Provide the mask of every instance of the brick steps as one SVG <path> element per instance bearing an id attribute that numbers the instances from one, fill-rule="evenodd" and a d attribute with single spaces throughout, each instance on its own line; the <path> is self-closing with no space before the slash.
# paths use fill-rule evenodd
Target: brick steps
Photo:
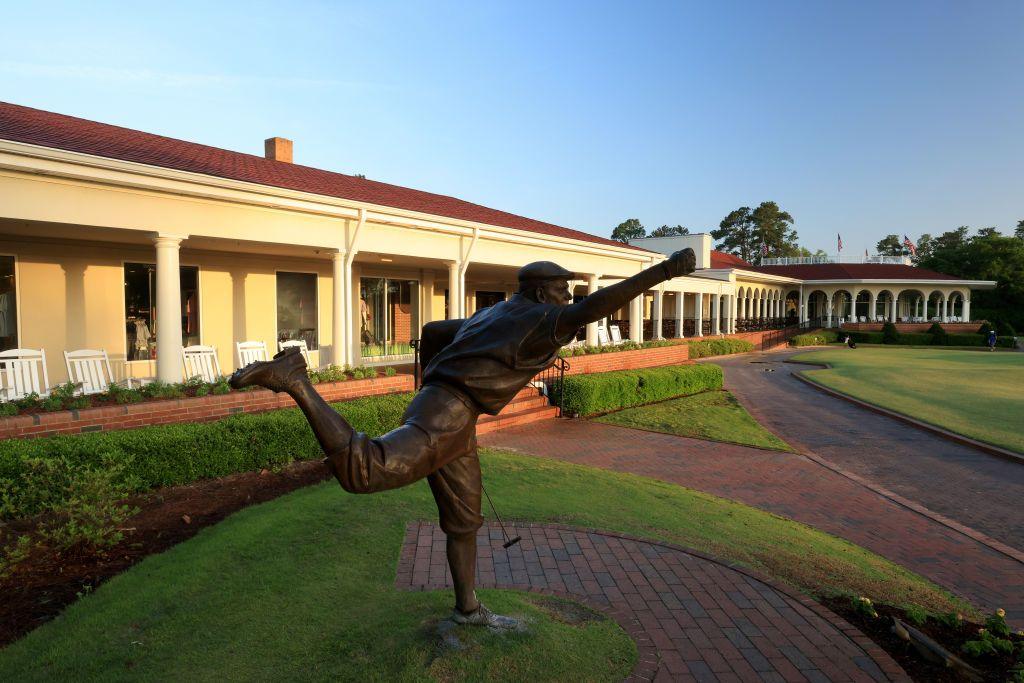
<path id="1" fill-rule="evenodd" d="M 478 419 L 477 428 L 477 434 L 483 434 L 490 433 L 501 429 L 555 418 L 557 414 L 557 408 L 550 406 L 546 397 L 540 394 L 539 390 L 533 387 L 527 387 L 519 392 L 507 406 L 496 416 L 483 415 Z"/>

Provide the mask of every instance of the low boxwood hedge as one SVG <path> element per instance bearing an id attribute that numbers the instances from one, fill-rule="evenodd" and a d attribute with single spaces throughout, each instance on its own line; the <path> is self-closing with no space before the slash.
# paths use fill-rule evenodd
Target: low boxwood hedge
<path id="1" fill-rule="evenodd" d="M 754 344 L 748 341 L 737 339 L 724 338 L 720 339 L 713 339 L 689 342 L 689 357 L 692 359 L 748 352 L 754 350 Z"/>
<path id="2" fill-rule="evenodd" d="M 814 346 L 837 342 L 838 340 L 838 334 L 836 330 L 829 330 L 823 329 L 812 332 L 796 335 L 789 340 L 790 345 L 795 347 L 810 346 Z"/>
<path id="3" fill-rule="evenodd" d="M 593 374 L 566 376 L 561 389 L 564 411 L 568 414 L 585 416 L 700 392 L 705 390 L 722 388 L 723 372 L 719 366 L 707 364 L 695 364 Z"/>
<path id="4" fill-rule="evenodd" d="M 979 347 L 987 346 L 987 339 L 980 334 L 950 334 L 936 335 L 925 333 L 901 333 L 894 344 L 901 345 L 933 345 Z M 884 343 L 882 332 L 873 332 L 851 331 L 842 334 L 848 334 L 854 342 L 866 344 L 880 344 Z M 997 346 L 1007 348 L 1014 348 L 1014 342 L 1012 337 L 997 337 Z"/>
<path id="5" fill-rule="evenodd" d="M 165 486 L 186 484 L 197 480 L 282 465 L 292 461 L 320 457 L 320 448 L 302 413 L 296 408 L 256 414 L 234 416 L 214 422 L 154 426 L 128 430 L 33 439 L 0 441 L 0 519 L 20 518 L 48 510 L 56 503 L 53 491 L 34 490 L 40 488 L 30 471 L 37 460 L 54 461 L 56 477 L 71 480 L 96 470 L 115 466 L 122 490 L 134 492 Z M 413 393 L 366 397 L 333 405 L 357 430 L 376 436 L 397 427 Z"/>

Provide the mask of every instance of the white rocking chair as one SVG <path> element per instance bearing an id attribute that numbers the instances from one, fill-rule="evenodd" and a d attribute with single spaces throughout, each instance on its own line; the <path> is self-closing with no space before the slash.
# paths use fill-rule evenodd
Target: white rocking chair
<path id="1" fill-rule="evenodd" d="M 23 398 L 33 393 L 47 397 L 49 388 L 44 349 L 12 349 L 0 353 L 0 400 L 8 401 Z M 40 384 L 40 373 L 43 377 Z"/>
<path id="2" fill-rule="evenodd" d="M 613 345 L 619 345 L 623 343 L 620 329 L 618 325 L 612 325 L 608 327 L 611 339 L 610 344 Z"/>
<path id="3" fill-rule="evenodd" d="M 254 362 L 268 360 L 266 345 L 264 341 L 247 341 L 243 342 L 236 342 L 236 350 L 238 362 L 238 368 L 242 368 Z"/>
<path id="4" fill-rule="evenodd" d="M 114 381 L 108 356 L 105 350 L 81 349 L 72 351 L 64 351 L 64 355 L 69 381 L 74 384 L 80 385 L 77 392 L 83 395 L 91 395 L 105 392 Z"/>
<path id="5" fill-rule="evenodd" d="M 298 347 L 300 350 L 308 368 L 312 369 L 308 348 L 305 339 L 301 339 L 297 340 L 293 340 L 281 341 L 277 344 L 280 352 L 290 347 Z"/>
<path id="6" fill-rule="evenodd" d="M 186 380 L 198 377 L 208 383 L 215 383 L 221 377 L 221 373 L 217 356 L 216 348 L 212 346 L 195 345 L 183 348 L 182 353 L 184 368 L 184 373 Z"/>

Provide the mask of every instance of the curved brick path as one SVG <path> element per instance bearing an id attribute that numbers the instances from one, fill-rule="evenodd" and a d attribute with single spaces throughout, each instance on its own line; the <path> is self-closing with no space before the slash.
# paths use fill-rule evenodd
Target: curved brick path
<path id="1" fill-rule="evenodd" d="M 810 525 L 853 542 L 906 567 L 986 609 L 1005 608 L 1012 624 L 1024 624 L 1024 564 L 958 531 L 911 510 L 799 454 L 770 451 L 630 429 L 581 420 L 553 420 L 546 423 L 513 428 L 481 437 L 481 445 L 511 449 L 528 454 L 655 478 L 742 502 Z"/>
<path id="2" fill-rule="evenodd" d="M 710 359 L 725 370 L 725 385 L 757 420 L 799 450 L 812 453 L 945 516 L 1024 552 L 1024 464 L 1008 461 L 917 428 L 824 393 L 801 382 L 791 375 L 811 368 L 781 362 L 807 349 Z M 770 367 L 776 372 L 763 372 Z"/>
<path id="3" fill-rule="evenodd" d="M 549 525 L 510 528 L 524 540 L 507 552 L 501 547 L 502 537 L 498 527 L 483 527 L 478 537 L 479 585 L 486 587 L 504 587 L 566 595 L 603 609 L 628 631 L 637 643 L 639 656 L 632 680 L 711 681 L 908 681 L 904 672 L 887 654 L 843 620 L 807 598 L 793 596 L 746 571 L 731 567 L 692 551 L 599 531 Z M 398 568 L 396 585 L 406 589 L 439 589 L 452 585 L 445 559 L 445 535 L 434 523 L 410 523 Z"/>

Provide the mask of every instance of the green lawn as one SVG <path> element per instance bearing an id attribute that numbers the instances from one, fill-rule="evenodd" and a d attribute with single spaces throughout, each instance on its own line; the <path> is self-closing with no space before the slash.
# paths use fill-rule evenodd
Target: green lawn
<path id="1" fill-rule="evenodd" d="M 806 376 L 826 386 L 879 406 L 896 411 L 969 437 L 1024 453 L 1024 432 L 1021 428 L 1024 407 L 1024 353 L 997 353 L 923 348 L 875 347 L 818 351 L 794 356 L 794 360 L 829 363 L 833 368 L 804 371 Z"/>
<path id="2" fill-rule="evenodd" d="M 643 406 L 626 409 L 596 418 L 598 422 L 684 436 L 780 450 L 792 450 L 786 443 L 760 425 L 739 403 L 732 394 L 724 390 L 715 390 Z"/>
<path id="3" fill-rule="evenodd" d="M 300 490 L 273 501 L 246 509 L 164 553 L 150 557 L 70 607 L 63 615 L 0 652 L 0 680 L 220 680 L 224 679 L 401 680 L 503 679 L 528 680 L 608 680 L 624 678 L 636 658 L 632 642 L 609 620 L 573 626 L 545 617 L 540 596 L 504 591 L 481 591 L 481 599 L 497 610 L 526 616 L 532 622 L 528 634 L 498 637 L 482 631 L 466 651 L 439 653 L 431 624 L 450 609 L 450 592 L 399 592 L 393 585 L 398 554 L 407 520 L 436 518 L 427 484 L 366 496 L 345 495 L 333 482 Z M 802 525 L 726 500 L 654 480 L 495 451 L 485 451 L 483 465 L 490 492 L 506 517 L 605 528 L 681 543 L 765 570 L 795 585 L 821 593 L 844 591 L 899 604 L 917 604 L 936 611 L 969 609 L 940 588 L 859 547 Z"/>

